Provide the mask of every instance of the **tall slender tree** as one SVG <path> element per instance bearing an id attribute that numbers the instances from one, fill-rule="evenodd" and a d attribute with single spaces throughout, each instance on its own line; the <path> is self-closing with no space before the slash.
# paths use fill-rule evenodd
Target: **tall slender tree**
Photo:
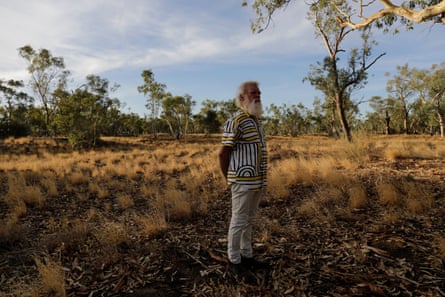
<path id="1" fill-rule="evenodd" d="M 37 51 L 33 49 L 30 45 L 27 45 L 19 48 L 19 54 L 27 63 L 27 70 L 31 76 L 30 85 L 32 89 L 40 101 L 45 114 L 46 134 L 53 132 L 51 128 L 51 123 L 54 112 L 57 105 L 57 97 L 54 96 L 54 90 L 66 88 L 67 78 L 70 73 L 65 67 L 64 59 L 61 57 L 54 57 L 48 49 L 41 49 Z"/>
<path id="2" fill-rule="evenodd" d="M 162 106 L 162 102 L 165 98 L 167 94 L 165 90 L 166 89 L 166 85 L 158 82 L 155 80 L 153 71 L 149 69 L 145 70 L 141 73 L 144 83 L 144 84 L 137 87 L 138 92 L 142 93 L 148 97 L 146 105 L 145 105 L 149 112 L 149 118 L 151 123 L 152 133 L 156 138 L 157 130 L 156 123 L 159 117 L 160 110 Z"/>
<path id="3" fill-rule="evenodd" d="M 412 73 L 410 67 L 406 64 L 402 66 L 397 66 L 398 73 L 388 80 L 386 89 L 388 93 L 388 97 L 392 99 L 395 103 L 394 106 L 399 113 L 402 117 L 403 121 L 403 129 L 405 134 L 410 134 L 410 126 L 409 119 L 410 113 L 414 106 L 415 102 L 415 91 L 413 87 L 411 77 Z M 390 74 L 388 73 L 385 75 L 390 76 Z"/>

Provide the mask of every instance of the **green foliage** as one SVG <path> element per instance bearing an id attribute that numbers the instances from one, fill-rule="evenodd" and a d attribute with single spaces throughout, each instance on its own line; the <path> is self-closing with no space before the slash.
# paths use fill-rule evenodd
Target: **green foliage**
<path id="1" fill-rule="evenodd" d="M 102 134 L 110 124 L 110 118 L 109 114 L 113 107 L 119 104 L 117 100 L 109 98 L 109 93 L 115 90 L 117 86 L 109 88 L 109 81 L 98 76 L 88 75 L 86 84 L 71 93 L 60 91 L 57 94 L 59 98 L 58 111 L 55 121 L 58 131 L 65 135 L 73 147 L 77 149 L 84 148 L 90 148 L 96 145 L 99 139 Z"/>
<path id="2" fill-rule="evenodd" d="M 65 70 L 64 58 L 60 57 L 54 57 L 48 49 L 40 49 L 39 51 L 35 51 L 29 44 L 20 48 L 19 49 L 19 54 L 28 64 L 27 69 L 31 77 L 30 85 L 36 96 L 40 99 L 45 116 L 46 133 L 49 134 L 51 127 L 51 123 L 57 103 L 57 97 L 52 96 L 57 89 L 64 89 L 66 86 L 67 78 L 70 74 L 70 72 Z"/>
<path id="3" fill-rule="evenodd" d="M 178 139 L 182 138 L 188 131 L 189 125 L 191 121 L 192 108 L 195 104 L 190 95 L 178 96 L 172 96 L 170 93 L 162 102 L 163 111 L 162 112 L 162 119 L 166 121 L 169 127 L 171 135 Z"/>
<path id="4" fill-rule="evenodd" d="M 149 117 L 151 124 L 152 132 L 155 136 L 157 132 L 156 119 L 158 118 L 162 102 L 167 95 L 165 89 L 166 89 L 166 85 L 158 82 L 155 80 L 153 70 L 144 70 L 141 74 L 144 81 L 143 85 L 138 86 L 137 90 L 141 93 L 148 97 L 147 100 L 146 106 L 149 112 Z"/>
<path id="5" fill-rule="evenodd" d="M 33 100 L 33 99 L 20 89 L 24 87 L 23 81 L 10 80 L 6 81 L 0 80 L 0 103 L 2 104 L 0 108 L 0 137 L 4 138 L 10 136 L 18 137 L 27 135 L 31 132 L 26 122 L 27 119 L 23 115 L 29 107 Z"/>
<path id="6" fill-rule="evenodd" d="M 305 130 L 306 123 L 299 109 L 303 109 L 303 105 L 298 107 L 294 105 L 288 106 L 284 104 L 280 106 L 276 106 L 275 104 L 270 104 L 272 105 L 268 108 L 268 112 L 270 115 L 265 122 L 265 129 L 268 134 L 275 135 L 284 135 L 297 136 L 300 132 Z"/>
<path id="7" fill-rule="evenodd" d="M 422 69 L 410 68 L 407 64 L 397 67 L 397 74 L 393 75 L 388 73 L 387 90 L 388 94 L 388 98 L 372 97 L 370 106 L 375 112 L 368 114 L 368 122 L 373 118 L 386 125 L 386 134 L 393 131 L 399 133 L 424 133 L 435 134 L 440 130 L 441 137 L 445 135 L 445 63 L 432 65 L 430 69 Z"/>
<path id="8" fill-rule="evenodd" d="M 198 115 L 193 116 L 194 124 L 194 132 L 209 134 L 210 133 L 216 133 L 220 131 L 220 129 L 221 123 L 218 121 L 217 112 L 213 110 L 207 110 L 203 116 L 202 113 L 196 114 Z"/>
<path id="9" fill-rule="evenodd" d="M 140 136 L 141 134 L 148 133 L 148 127 L 146 121 L 137 114 L 133 113 L 127 114 L 122 114 L 118 109 L 114 108 L 110 108 L 109 112 L 108 110 L 109 125 L 105 125 L 103 132 L 104 135 L 111 136 Z"/>
<path id="10" fill-rule="evenodd" d="M 367 1 L 345 0 L 312 0 L 305 3 L 309 6 L 309 14 L 313 14 L 316 9 L 318 12 L 320 7 L 331 7 L 323 12 L 330 21 L 328 26 L 332 28 L 335 26 L 340 29 L 339 20 L 352 19 L 364 20 L 371 14 L 393 6 L 393 13 L 387 13 L 371 21 L 367 26 L 376 28 L 385 32 L 399 33 L 399 26 L 395 25 L 402 24 L 406 30 L 410 30 L 414 28 L 414 22 L 400 15 L 400 12 L 405 9 L 409 9 L 413 11 L 418 11 L 422 10 L 431 11 L 433 6 L 442 2 L 444 0 L 420 0 L 398 1 L 388 1 L 388 3 L 382 3 L 385 1 Z M 290 3 L 299 3 L 299 0 L 242 0 L 241 5 L 245 7 L 249 6 L 256 13 L 256 18 L 251 21 L 251 28 L 253 32 L 259 33 L 266 29 L 270 23 L 274 14 L 280 10 L 284 10 Z M 435 23 L 443 23 L 444 12 L 438 14 L 434 16 L 428 16 L 419 22 L 429 21 Z M 370 12 L 367 17 L 366 12 Z M 326 27 L 322 29 L 326 31 Z"/>

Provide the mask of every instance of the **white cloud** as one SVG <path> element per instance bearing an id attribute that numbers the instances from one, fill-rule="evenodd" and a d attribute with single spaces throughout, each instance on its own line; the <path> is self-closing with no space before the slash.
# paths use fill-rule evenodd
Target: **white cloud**
<path id="1" fill-rule="evenodd" d="M 189 2 L 152 0 L 148 1 L 91 1 L 87 0 L 77 1 L 62 0 L 28 1 L 21 0 L 8 3 L 0 13 L 0 17 L 6 21 L 8 34 L 3 34 L 1 51 L 2 61 L 3 75 L 17 72 L 24 65 L 16 50 L 27 43 L 36 49 L 43 48 L 49 49 L 53 55 L 64 57 L 67 68 L 80 75 L 103 72 L 126 66 L 136 66 L 140 63 L 152 66 L 186 63 L 208 58 L 222 59 L 233 56 L 248 56 L 254 53 L 276 53 L 304 51 L 313 46 L 313 35 L 307 22 L 300 4 L 290 7 L 263 33 L 255 35 L 251 33 L 247 18 L 253 14 L 250 8 L 243 8 L 238 0 L 223 4 L 219 4 L 199 1 L 193 6 L 194 1 Z M 230 17 L 231 12 L 245 16 L 245 19 Z M 300 24 L 295 24 L 295 19 L 301 19 Z M 212 14 L 226 12 L 222 15 Z"/>
<path id="2" fill-rule="evenodd" d="M 72 71 L 76 81 L 81 81 L 89 74 L 111 74 L 117 83 L 127 82 L 125 98 L 130 97 L 130 92 L 135 90 L 136 79 L 119 76 L 120 72 L 137 76 L 141 69 L 166 68 L 171 80 L 165 81 L 171 89 L 185 89 L 192 94 L 200 92 L 204 98 L 212 98 L 214 89 L 221 87 L 223 78 L 229 86 L 242 77 L 263 76 L 265 81 L 274 81 L 272 86 L 264 85 L 274 92 L 273 97 L 299 96 L 299 84 L 308 67 L 327 54 L 321 40 L 315 39 L 313 29 L 306 17 L 307 6 L 304 1 L 296 0 L 291 2 L 285 11 L 278 11 L 267 30 L 259 34 L 253 34 L 250 30 L 249 19 L 256 17 L 251 7 L 241 7 L 241 0 L 226 0 L 222 1 L 206 0 L 45 0 L 36 1 L 16 0 L 3 2 L 0 15 L 3 25 L 0 37 L 0 79 L 27 79 L 26 63 L 18 54 L 18 48 L 28 44 L 35 49 L 46 48 L 55 56 L 63 57 L 68 70 Z M 392 71 L 396 62 L 399 66 L 406 62 L 431 65 L 430 60 L 437 62 L 443 61 L 443 38 L 439 38 L 442 27 L 436 26 L 430 34 L 427 28 L 392 37 L 386 35 L 379 46 L 374 48 L 375 53 L 388 52 L 383 61 L 373 66 L 373 71 L 382 68 Z M 192 78 L 185 87 L 177 71 L 197 64 L 205 64 L 207 68 L 196 71 L 198 77 Z M 202 81 L 211 77 L 216 81 L 206 81 L 209 85 L 213 84 L 208 93 L 203 93 Z M 266 77 L 274 72 L 280 74 L 280 79 Z M 411 48 L 419 48 L 420 52 L 413 54 Z M 215 65 L 219 72 L 209 74 Z M 192 85 L 196 79 L 196 85 L 194 91 Z M 261 74 L 252 69 L 261 69 Z M 217 97 L 224 92 L 218 90 Z M 377 40 L 382 37 L 376 33 Z M 277 68 L 278 64 L 286 67 Z M 228 70 L 221 66 L 229 66 Z"/>

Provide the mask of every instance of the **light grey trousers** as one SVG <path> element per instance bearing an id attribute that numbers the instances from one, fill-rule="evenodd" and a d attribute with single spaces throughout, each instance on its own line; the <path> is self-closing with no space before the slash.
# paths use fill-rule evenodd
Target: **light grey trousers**
<path id="1" fill-rule="evenodd" d="M 244 185 L 232 184 L 231 188 L 232 194 L 232 211 L 230 224 L 228 234 L 228 257 L 231 263 L 237 264 L 241 262 L 241 256 L 246 257 L 253 257 L 252 240 L 252 225 L 256 215 L 263 190 L 256 191 L 246 190 Z"/>

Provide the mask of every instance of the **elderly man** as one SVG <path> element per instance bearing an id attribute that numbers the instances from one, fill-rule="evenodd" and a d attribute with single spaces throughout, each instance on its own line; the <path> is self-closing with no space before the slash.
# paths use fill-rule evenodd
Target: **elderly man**
<path id="1" fill-rule="evenodd" d="M 222 147 L 219 153 L 220 168 L 228 184 L 231 188 L 232 198 L 232 212 L 228 235 L 228 251 L 229 267 L 236 272 L 251 268 L 266 268 L 265 264 L 257 261 L 253 258 L 252 239 L 252 224 L 255 218 L 263 190 L 266 185 L 267 165 L 267 153 L 265 135 L 259 118 L 262 113 L 261 94 L 258 83 L 254 81 L 247 81 L 240 85 L 235 102 L 239 110 L 225 122 L 222 138 Z"/>

